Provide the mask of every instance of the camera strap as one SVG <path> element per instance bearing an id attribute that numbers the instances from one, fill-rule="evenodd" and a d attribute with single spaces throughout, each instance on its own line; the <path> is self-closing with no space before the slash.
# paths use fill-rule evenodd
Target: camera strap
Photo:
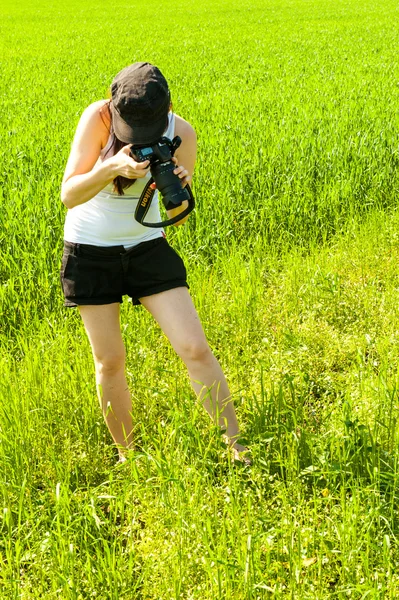
<path id="1" fill-rule="evenodd" d="M 173 217 L 164 221 L 157 223 L 153 223 L 145 222 L 145 219 L 151 204 L 156 189 L 151 188 L 151 184 L 155 183 L 152 176 L 148 181 L 138 201 L 134 216 L 136 220 L 144 226 L 152 228 L 157 228 L 169 226 L 179 221 L 188 215 L 195 207 L 195 200 L 189 185 L 184 186 L 189 196 L 188 205 L 185 210 Z M 168 210 L 174 208 L 178 208 L 174 205 L 170 204 L 164 207 Z"/>

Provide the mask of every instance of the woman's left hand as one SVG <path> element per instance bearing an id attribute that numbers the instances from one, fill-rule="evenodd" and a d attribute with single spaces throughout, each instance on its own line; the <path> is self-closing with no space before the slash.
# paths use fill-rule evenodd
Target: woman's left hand
<path id="1" fill-rule="evenodd" d="M 182 187 L 184 187 L 191 182 L 191 178 L 188 171 L 184 166 L 180 165 L 181 166 L 177 166 L 174 170 L 173 173 L 178 176 L 181 181 Z M 172 157 L 172 161 L 177 165 L 178 165 L 178 161 L 176 157 Z M 151 184 L 151 189 L 156 189 L 156 185 L 155 182 Z"/>
<path id="2" fill-rule="evenodd" d="M 191 178 L 188 171 L 184 166 L 180 165 L 175 168 L 173 172 L 174 172 L 174 174 L 178 176 L 181 181 L 182 185 L 182 187 L 185 187 L 191 180 Z M 178 165 L 178 161 L 176 157 L 172 157 L 172 161 L 177 165 Z"/>

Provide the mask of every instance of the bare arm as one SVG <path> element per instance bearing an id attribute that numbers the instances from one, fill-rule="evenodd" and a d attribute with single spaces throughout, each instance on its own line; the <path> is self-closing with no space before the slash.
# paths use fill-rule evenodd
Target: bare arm
<path id="1" fill-rule="evenodd" d="M 137 163 L 130 157 L 130 145 L 125 146 L 114 156 L 109 158 L 102 162 L 97 163 L 102 148 L 106 142 L 109 132 L 101 116 L 100 111 L 106 101 L 100 101 L 92 104 L 84 111 L 78 125 L 65 171 L 61 189 L 61 198 L 64 204 L 70 209 L 91 199 L 118 175 L 133 179 L 144 177 L 147 173 L 149 162 Z"/>
<path id="2" fill-rule="evenodd" d="M 182 181 L 182 185 L 185 186 L 191 182 L 194 170 L 196 159 L 196 153 L 197 143 L 195 131 L 191 125 L 180 117 L 176 115 L 175 134 L 180 136 L 182 140 L 181 146 L 177 150 L 175 154 L 174 161 L 177 166 L 174 172 Z M 185 210 L 189 202 L 184 201 L 181 206 L 167 211 L 168 217 L 171 218 Z M 174 225 L 180 225 L 186 222 L 189 217 L 189 214 L 181 220 Z"/>

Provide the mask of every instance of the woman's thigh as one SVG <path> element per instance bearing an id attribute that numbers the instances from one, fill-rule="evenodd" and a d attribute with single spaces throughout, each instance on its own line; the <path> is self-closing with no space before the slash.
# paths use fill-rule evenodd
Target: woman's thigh
<path id="1" fill-rule="evenodd" d="M 103 305 L 89 305 L 79 306 L 79 311 L 83 321 L 92 349 L 95 359 L 99 361 L 110 360 L 114 357 L 123 360 L 124 354 L 124 347 L 120 327 L 120 307 L 119 303 L 114 303 Z"/>
<path id="2" fill-rule="evenodd" d="M 209 349 L 199 317 L 187 288 L 185 287 L 179 287 L 149 296 L 140 298 L 141 303 L 154 317 L 169 340 L 176 352 L 181 356 L 189 349 L 205 350 Z"/>

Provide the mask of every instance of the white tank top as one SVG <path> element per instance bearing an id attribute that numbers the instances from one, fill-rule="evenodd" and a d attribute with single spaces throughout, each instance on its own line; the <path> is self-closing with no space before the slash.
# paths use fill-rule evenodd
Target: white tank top
<path id="1" fill-rule="evenodd" d="M 137 222 L 134 217 L 135 210 L 141 194 L 151 175 L 150 173 L 144 178 L 138 179 L 128 188 L 122 196 L 113 191 L 113 183 L 108 185 L 90 200 L 67 211 L 64 229 L 64 240 L 71 242 L 101 246 L 123 245 L 125 247 L 132 247 L 138 244 L 164 235 L 162 228 L 156 229 L 146 227 Z M 161 222 L 158 199 L 158 193 L 156 190 L 151 205 L 145 219 L 150 222 Z M 168 128 L 164 135 L 169 138 L 174 139 L 175 118 L 173 113 L 169 113 L 169 123 Z M 108 150 L 112 141 L 112 134 L 101 152 L 98 162 L 102 161 Z"/>

